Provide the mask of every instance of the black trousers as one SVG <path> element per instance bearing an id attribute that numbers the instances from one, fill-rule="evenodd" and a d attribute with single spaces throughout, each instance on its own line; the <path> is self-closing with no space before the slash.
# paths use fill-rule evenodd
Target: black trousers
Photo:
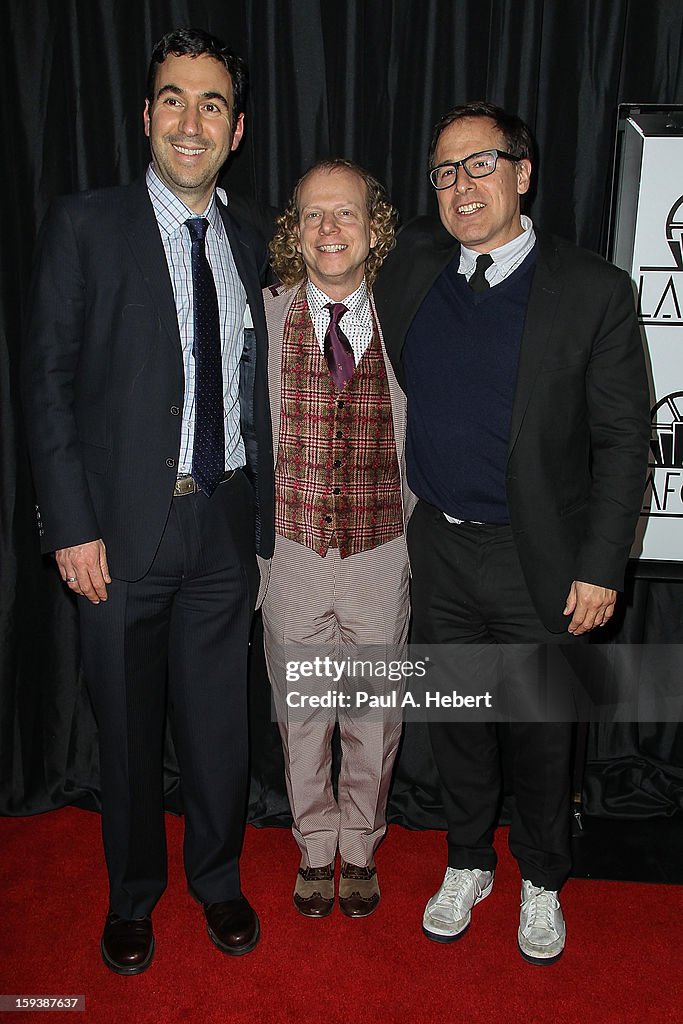
<path id="1" fill-rule="evenodd" d="M 493 721 L 471 722 L 443 721 L 429 723 L 430 739 L 441 783 L 444 807 L 448 825 L 448 862 L 451 867 L 494 870 L 496 862 L 493 840 L 500 800 L 502 753 L 511 766 L 515 797 L 515 810 L 508 841 L 523 878 L 552 890 L 559 889 L 570 870 L 570 762 L 572 731 L 571 722 L 516 721 L 514 694 L 507 695 L 511 719 L 503 724 Z M 529 596 L 510 526 L 451 525 L 439 510 L 421 500 L 408 526 L 408 545 L 412 572 L 413 642 L 420 644 L 495 644 L 540 645 L 577 642 L 569 633 L 551 634 L 541 622 Z M 474 654 L 468 659 L 464 650 L 460 665 L 474 665 Z M 542 657 L 542 649 L 529 647 Z"/>
<path id="2" fill-rule="evenodd" d="M 258 571 L 255 560 L 253 490 L 240 470 L 208 498 L 201 493 L 174 498 L 161 542 L 148 574 L 134 583 L 114 579 L 108 589 L 108 600 L 97 605 L 79 599 L 83 669 L 99 728 L 103 838 L 109 876 L 111 909 L 126 919 L 149 914 L 166 886 L 167 872 L 163 801 L 163 749 L 166 715 L 168 710 L 180 770 L 185 811 L 184 863 L 190 889 L 203 903 L 233 899 L 240 895 L 239 856 L 243 836 L 248 784 L 247 665 L 249 631 L 257 592 Z"/>

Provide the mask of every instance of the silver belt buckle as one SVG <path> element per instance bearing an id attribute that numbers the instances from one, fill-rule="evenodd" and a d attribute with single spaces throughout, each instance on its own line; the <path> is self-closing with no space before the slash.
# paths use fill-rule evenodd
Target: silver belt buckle
<path id="1" fill-rule="evenodd" d="M 176 478 L 173 495 L 175 496 L 181 496 L 189 494 L 198 493 L 201 489 L 194 479 L 191 474 L 182 474 Z M 219 485 L 231 479 L 237 471 L 235 468 L 224 473 L 219 481 Z"/>
<path id="2" fill-rule="evenodd" d="M 177 477 L 174 487 L 174 496 L 181 496 L 196 493 L 197 489 L 197 485 L 191 474 L 184 474 Z"/>

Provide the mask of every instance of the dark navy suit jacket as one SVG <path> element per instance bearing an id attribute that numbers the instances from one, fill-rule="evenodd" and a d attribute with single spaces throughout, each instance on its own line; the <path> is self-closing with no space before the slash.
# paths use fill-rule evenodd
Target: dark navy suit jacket
<path id="1" fill-rule="evenodd" d="M 31 460 L 38 499 L 42 549 L 49 551 L 103 538 L 112 576 L 129 581 L 143 577 L 152 562 L 167 519 L 177 472 L 184 391 L 184 373 L 174 296 L 161 238 L 144 180 L 129 186 L 87 192 L 54 201 L 39 235 L 23 364 L 24 407 Z M 244 331 L 244 348 L 240 368 L 241 427 L 247 455 L 247 471 L 256 495 L 256 543 L 259 554 L 270 557 L 274 542 L 272 445 L 267 393 L 267 338 L 260 279 L 266 261 L 263 243 L 251 227 L 217 200 L 240 278 L 244 284 L 254 326 Z"/>
<path id="2" fill-rule="evenodd" d="M 644 490 L 649 436 L 649 396 L 641 337 L 635 313 L 633 291 L 627 274 L 594 254 L 562 240 L 537 232 L 537 257 L 521 345 L 512 416 L 506 472 L 506 487 L 509 515 L 529 593 L 545 626 L 553 632 L 565 632 L 568 623 L 562 612 L 573 579 L 620 590 Z M 459 245 L 437 220 L 425 217 L 410 222 L 400 234 L 396 250 L 387 258 L 373 290 L 386 345 L 399 379 L 403 383 L 402 354 L 407 332 L 420 305 L 432 284 L 459 250 Z"/>

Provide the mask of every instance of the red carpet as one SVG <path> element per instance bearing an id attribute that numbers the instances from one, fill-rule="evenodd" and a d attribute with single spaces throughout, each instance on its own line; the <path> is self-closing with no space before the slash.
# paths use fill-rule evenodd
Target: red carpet
<path id="1" fill-rule="evenodd" d="M 0 820 L 0 872 L 3 895 L 0 922 L 0 994 L 86 995 L 86 1012 L 67 1018 L 92 1024 L 173 1024 L 177 1022 L 275 1024 L 391 1024 L 512 1023 L 680 1024 L 683 1017 L 681 937 L 682 887 L 570 880 L 562 893 L 569 938 L 564 957 L 553 967 L 526 965 L 516 950 L 518 874 L 507 851 L 505 830 L 498 830 L 499 865 L 493 894 L 477 909 L 470 932 L 460 941 L 446 947 L 426 940 L 419 929 L 424 904 L 443 877 L 445 846 L 442 834 L 392 828 L 378 855 L 383 901 L 373 918 L 350 922 L 337 911 L 323 921 L 307 921 L 293 910 L 290 895 L 299 858 L 288 830 L 248 828 L 243 859 L 243 888 L 261 917 L 262 941 L 254 952 L 241 958 L 226 958 L 209 942 L 200 909 L 186 893 L 181 863 L 182 821 L 168 816 L 170 884 L 155 913 L 156 959 L 148 971 L 137 978 L 117 978 L 100 961 L 99 940 L 106 909 L 106 883 L 97 815 L 70 808 L 32 818 Z M 1 1013 L 0 1023 L 37 1019 L 36 1013 Z M 41 1020 L 67 1019 L 56 1011 Z"/>

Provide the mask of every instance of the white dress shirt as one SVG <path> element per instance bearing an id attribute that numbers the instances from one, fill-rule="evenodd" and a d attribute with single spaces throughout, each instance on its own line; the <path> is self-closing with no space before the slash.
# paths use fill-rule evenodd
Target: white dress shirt
<path id="1" fill-rule="evenodd" d="M 340 318 L 339 324 L 343 332 L 348 339 L 357 365 L 372 340 L 373 332 L 373 323 L 367 286 L 364 279 L 358 289 L 342 300 L 348 311 Z M 307 301 L 316 336 L 321 350 L 324 355 L 324 338 L 330 323 L 330 311 L 325 308 L 326 304 L 336 301 L 327 296 L 309 280 L 306 286 Z"/>

